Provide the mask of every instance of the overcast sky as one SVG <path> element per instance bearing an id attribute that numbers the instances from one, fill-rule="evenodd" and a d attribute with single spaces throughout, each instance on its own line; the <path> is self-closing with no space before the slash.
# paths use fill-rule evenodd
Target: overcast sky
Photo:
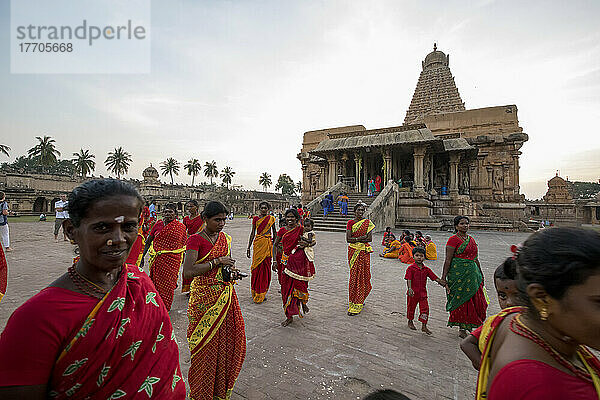
<path id="1" fill-rule="evenodd" d="M 600 169 L 600 1 L 426 1 L 197 1 L 152 1 L 152 57 L 151 74 L 127 75 L 24 75 L 10 74 L 9 42 L 10 2 L 0 0 L 0 143 L 11 146 L 11 161 L 35 145 L 35 136 L 51 135 L 64 157 L 84 147 L 96 155 L 96 174 L 108 175 L 103 163 L 109 150 L 121 145 L 134 157 L 128 176 L 140 179 L 142 170 L 151 163 L 156 166 L 170 155 L 183 163 L 193 157 L 203 162 L 215 160 L 219 168 L 228 165 L 236 172 L 233 183 L 259 189 L 258 176 L 267 170 L 275 181 L 281 172 L 301 180 L 300 162 L 296 159 L 304 131 L 362 123 L 367 129 L 401 125 L 417 82 L 423 60 L 437 41 L 438 49 L 450 54 L 450 68 L 467 109 L 510 104 L 517 105 L 520 124 L 531 139 L 521 149 L 521 190 L 529 198 L 539 198 L 557 170 L 571 180 L 599 181 Z M 189 183 L 191 179 L 182 171 L 175 181 Z"/>

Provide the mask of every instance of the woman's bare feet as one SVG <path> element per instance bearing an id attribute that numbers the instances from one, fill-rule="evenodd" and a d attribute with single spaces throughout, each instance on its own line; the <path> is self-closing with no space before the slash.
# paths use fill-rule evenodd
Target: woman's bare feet
<path id="1" fill-rule="evenodd" d="M 349 311 L 347 312 L 348 316 L 355 316 L 359 314 L 357 313 L 353 313 Z"/>
<path id="2" fill-rule="evenodd" d="M 421 330 L 428 335 L 431 335 L 432 333 L 427 327 L 424 323 Z"/>
<path id="3" fill-rule="evenodd" d="M 409 319 L 408 324 L 409 329 L 414 330 L 416 330 L 416 328 L 412 320 L 410 320 Z"/>
<path id="4" fill-rule="evenodd" d="M 289 325 L 293 322 L 293 318 L 288 318 L 282 322 L 281 324 L 284 328 L 285 327 Z"/>
<path id="5" fill-rule="evenodd" d="M 310 312 L 309 308 L 306 304 L 302 303 L 301 306 L 302 304 L 302 309 L 304 314 L 306 314 Z"/>
<path id="6" fill-rule="evenodd" d="M 459 337 L 464 339 L 465 338 L 467 337 L 467 333 L 465 329 L 460 329 L 459 332 Z"/>

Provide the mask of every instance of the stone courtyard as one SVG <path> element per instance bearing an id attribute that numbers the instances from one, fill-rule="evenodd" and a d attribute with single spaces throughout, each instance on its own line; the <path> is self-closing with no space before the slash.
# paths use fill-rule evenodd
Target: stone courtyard
<path id="1" fill-rule="evenodd" d="M 381 234 L 374 234 L 371 268 L 373 289 L 361 315 L 354 317 L 346 316 L 348 275 L 347 250 L 344 233 L 318 232 L 315 251 L 317 276 L 310 284 L 310 313 L 286 328 L 279 326 L 284 317 L 276 277 L 274 275 L 266 304 L 252 304 L 248 279 L 243 280 L 236 288 L 246 325 L 247 347 L 246 359 L 234 391 L 233 399 L 359 399 L 366 394 L 379 388 L 393 388 L 413 399 L 473 399 L 477 373 L 459 349 L 458 330 L 446 328 L 445 295 L 444 289 L 432 282 L 428 283 L 431 337 L 406 327 L 406 284 L 404 280 L 405 265 L 396 260 L 384 259 L 377 256 L 381 249 Z M 8 254 L 9 276 L 7 293 L 0 304 L 0 330 L 4 327 L 11 313 L 26 300 L 65 272 L 72 258 L 72 246 L 66 242 L 55 243 L 52 236 L 53 222 L 11 223 L 11 235 L 14 251 Z M 522 233 L 475 231 L 471 234 L 479 244 L 480 258 L 491 303 L 487 314 L 499 311 L 492 280 L 494 269 L 509 253 L 509 246 L 524 240 L 529 235 Z M 186 341 L 187 318 L 186 314 L 187 296 L 177 293 L 170 314 L 180 346 L 180 359 L 183 372 L 186 378 L 190 359 Z M 241 270 L 249 272 L 250 260 L 244 257 L 250 231 L 250 221 L 237 217 L 224 228 L 233 238 L 233 256 Z M 450 234 L 445 232 L 428 232 L 438 247 L 438 260 L 425 262 L 437 275 L 441 274 L 445 242 Z"/>

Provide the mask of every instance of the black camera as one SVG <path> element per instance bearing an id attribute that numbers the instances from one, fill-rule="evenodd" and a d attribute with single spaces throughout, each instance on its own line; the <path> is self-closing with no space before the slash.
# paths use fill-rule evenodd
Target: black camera
<path id="1" fill-rule="evenodd" d="M 230 282 L 232 279 L 232 274 L 233 274 L 232 270 L 230 266 L 223 266 L 222 269 L 223 282 Z M 237 279 L 241 279 L 249 276 L 248 275 L 248 274 L 240 272 L 237 272 Z"/>

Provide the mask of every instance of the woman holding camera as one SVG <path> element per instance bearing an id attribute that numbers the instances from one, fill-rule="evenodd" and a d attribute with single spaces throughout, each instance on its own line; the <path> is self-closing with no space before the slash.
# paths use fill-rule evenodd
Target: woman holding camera
<path id="1" fill-rule="evenodd" d="M 188 376 L 190 388 L 190 397 L 197 400 L 218 398 L 229 399 L 232 393 L 234 384 L 243 364 L 246 349 L 245 326 L 232 280 L 239 279 L 238 270 L 234 268 L 235 261 L 230 257 L 231 249 L 231 237 L 222 231 L 229 213 L 221 202 L 212 201 L 207 203 L 202 214 L 206 226 L 201 233 L 192 235 L 188 238 L 183 269 L 184 278 L 192 279 L 188 311 L 189 324 L 187 336 L 191 354 L 191 364 Z"/>

